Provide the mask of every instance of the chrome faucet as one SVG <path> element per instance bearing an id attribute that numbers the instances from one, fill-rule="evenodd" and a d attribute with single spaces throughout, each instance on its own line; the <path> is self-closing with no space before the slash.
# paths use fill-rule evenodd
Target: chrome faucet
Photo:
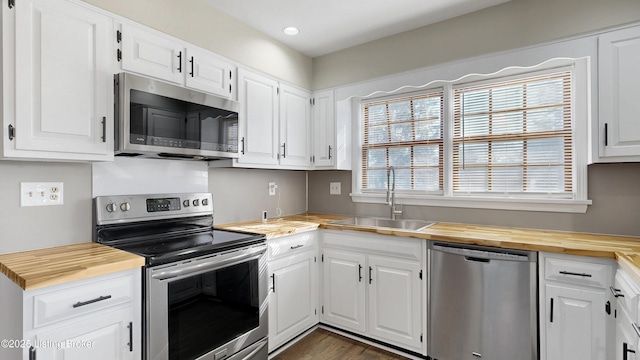
<path id="1" fill-rule="evenodd" d="M 395 187 L 396 177 L 395 168 L 391 165 L 387 170 L 387 193 L 386 204 L 390 206 L 390 220 L 396 220 L 397 215 L 401 215 L 403 210 L 396 210 L 395 203 Z M 391 185 L 390 176 L 393 171 L 393 185 Z"/>

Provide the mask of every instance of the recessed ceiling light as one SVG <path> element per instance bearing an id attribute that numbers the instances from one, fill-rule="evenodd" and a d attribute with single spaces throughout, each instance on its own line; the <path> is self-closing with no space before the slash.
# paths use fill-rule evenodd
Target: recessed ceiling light
<path id="1" fill-rule="evenodd" d="M 292 26 L 284 28 L 283 32 L 287 35 L 293 36 L 298 34 L 299 32 L 298 28 Z"/>

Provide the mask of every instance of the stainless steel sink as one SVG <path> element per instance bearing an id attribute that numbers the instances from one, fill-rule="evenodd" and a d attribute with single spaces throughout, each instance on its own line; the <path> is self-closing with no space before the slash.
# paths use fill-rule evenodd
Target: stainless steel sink
<path id="1" fill-rule="evenodd" d="M 435 222 L 420 220 L 414 220 L 400 219 L 394 220 L 381 218 L 363 217 L 355 217 L 331 222 L 330 224 L 341 225 L 348 225 L 366 227 L 395 229 L 406 230 L 419 231 L 435 224 Z"/>

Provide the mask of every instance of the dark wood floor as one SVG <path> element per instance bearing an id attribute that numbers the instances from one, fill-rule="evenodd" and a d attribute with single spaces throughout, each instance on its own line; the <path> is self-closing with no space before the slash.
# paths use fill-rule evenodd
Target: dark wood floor
<path id="1" fill-rule="evenodd" d="M 273 360 L 315 360 L 319 359 L 342 360 L 405 360 L 406 358 L 359 342 L 333 333 L 322 329 L 317 329 L 272 359 Z"/>

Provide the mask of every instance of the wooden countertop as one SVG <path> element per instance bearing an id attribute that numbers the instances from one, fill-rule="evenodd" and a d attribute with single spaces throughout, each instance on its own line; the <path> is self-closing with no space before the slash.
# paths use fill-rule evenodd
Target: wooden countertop
<path id="1" fill-rule="evenodd" d="M 406 230 L 371 228 L 359 226 L 329 224 L 329 222 L 351 217 L 313 213 L 287 216 L 280 219 L 274 219 L 264 223 L 257 221 L 251 221 L 219 225 L 215 227 L 255 232 L 265 234 L 269 239 L 317 229 L 349 230 L 362 231 L 385 235 L 390 235 L 477 245 L 578 255 L 616 259 L 640 283 L 640 237 L 631 237 L 558 231 L 449 223 L 440 222 L 419 232 Z"/>
<path id="2" fill-rule="evenodd" d="M 144 258 L 127 252 L 92 242 L 76 244 L 0 255 L 0 271 L 25 290 L 30 290 L 64 283 L 131 269 L 143 266 L 145 262 Z"/>

